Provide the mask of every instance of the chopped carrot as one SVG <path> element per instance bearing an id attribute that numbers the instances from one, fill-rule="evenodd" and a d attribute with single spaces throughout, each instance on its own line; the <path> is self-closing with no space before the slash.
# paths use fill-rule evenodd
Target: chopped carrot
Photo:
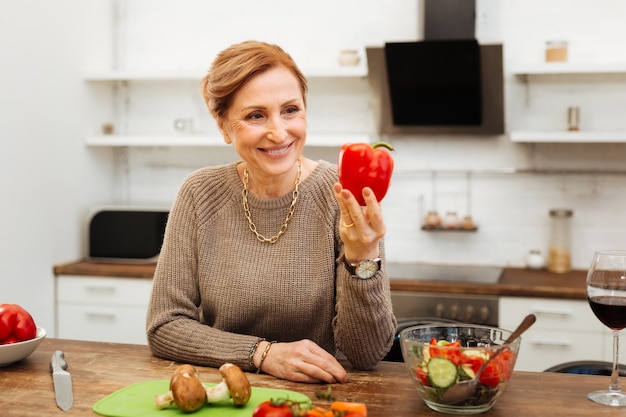
<path id="1" fill-rule="evenodd" d="M 330 409 L 337 415 L 339 411 L 339 414 L 348 417 L 367 417 L 367 408 L 365 403 L 350 402 L 340 401 L 336 401 L 331 404 Z"/>
<path id="2" fill-rule="evenodd" d="M 306 417 L 334 417 L 334 415 L 332 411 L 320 407 L 316 407 L 307 411 Z"/>

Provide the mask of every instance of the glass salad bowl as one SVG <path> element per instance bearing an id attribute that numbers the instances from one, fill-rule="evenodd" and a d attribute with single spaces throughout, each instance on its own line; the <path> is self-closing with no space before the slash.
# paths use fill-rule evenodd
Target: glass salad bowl
<path id="1" fill-rule="evenodd" d="M 410 327 L 401 331 L 399 337 L 403 358 L 410 375 L 427 406 L 435 411 L 454 414 L 475 414 L 485 412 L 493 406 L 504 390 L 513 371 L 520 345 L 520 337 L 508 345 L 503 342 L 511 335 L 510 331 L 496 327 L 466 324 L 437 323 Z M 467 390 L 468 385 L 473 386 Z"/>

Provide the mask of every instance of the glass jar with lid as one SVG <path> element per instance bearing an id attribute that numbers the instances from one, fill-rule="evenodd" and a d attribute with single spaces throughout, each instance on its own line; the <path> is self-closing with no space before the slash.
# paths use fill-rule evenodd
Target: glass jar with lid
<path id="1" fill-rule="evenodd" d="M 547 268 L 549 272 L 558 273 L 566 273 L 571 271 L 571 219 L 573 215 L 573 211 L 569 209 L 553 209 L 549 212 L 551 220 L 550 242 L 549 244 Z"/>

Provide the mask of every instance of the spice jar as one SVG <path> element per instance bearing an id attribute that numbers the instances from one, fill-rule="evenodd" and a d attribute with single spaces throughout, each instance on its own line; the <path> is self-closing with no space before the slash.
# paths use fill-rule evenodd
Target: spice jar
<path id="1" fill-rule="evenodd" d="M 445 215 L 442 220 L 442 226 L 447 229 L 456 229 L 460 227 L 460 219 L 455 211 L 448 211 Z"/>
<path id="2" fill-rule="evenodd" d="M 424 220 L 424 227 L 430 229 L 438 228 L 441 227 L 441 219 L 439 215 L 436 211 L 429 211 L 425 217 Z"/>
<path id="3" fill-rule="evenodd" d="M 574 211 L 567 209 L 553 209 L 549 212 L 551 220 L 551 226 L 550 241 L 548 253 L 548 262 L 547 267 L 548 271 L 555 273 L 565 273 L 571 271 L 571 218 Z"/>

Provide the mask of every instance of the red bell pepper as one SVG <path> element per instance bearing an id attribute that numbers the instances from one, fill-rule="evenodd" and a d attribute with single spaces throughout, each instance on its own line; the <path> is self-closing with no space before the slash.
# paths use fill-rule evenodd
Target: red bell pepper
<path id="1" fill-rule="evenodd" d="M 444 358 L 449 360 L 455 364 L 455 365 L 459 365 L 461 362 L 461 356 L 460 341 L 451 342 L 443 341 L 439 342 L 433 337 L 430 342 L 429 353 L 432 358 Z"/>
<path id="2" fill-rule="evenodd" d="M 350 190 L 361 206 L 366 205 L 362 194 L 363 187 L 370 187 L 373 191 L 378 201 L 382 200 L 386 194 L 389 186 L 394 166 L 394 161 L 388 150 L 394 150 L 390 144 L 383 142 L 379 142 L 372 145 L 365 143 L 354 143 L 344 144 L 340 150 L 338 164 L 338 172 L 339 180 L 343 188 Z"/>
<path id="3" fill-rule="evenodd" d="M 32 339 L 36 336 L 36 325 L 30 313 L 18 305 L 14 304 L 0 304 L 0 344 L 10 344 Z"/>

